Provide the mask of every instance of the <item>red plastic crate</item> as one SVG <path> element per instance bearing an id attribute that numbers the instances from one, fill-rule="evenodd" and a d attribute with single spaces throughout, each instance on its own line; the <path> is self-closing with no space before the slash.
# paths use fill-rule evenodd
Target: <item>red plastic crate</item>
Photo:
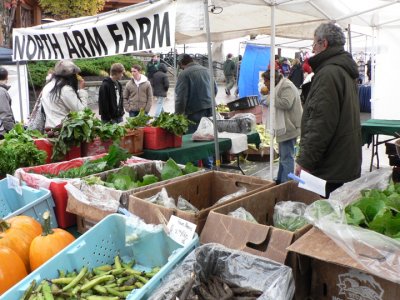
<path id="1" fill-rule="evenodd" d="M 174 135 L 172 137 L 172 147 L 174 148 L 178 148 L 182 146 L 182 136 L 178 136 Z"/>
<path id="2" fill-rule="evenodd" d="M 142 152 L 143 150 L 143 142 L 144 132 L 143 128 L 137 128 L 139 129 L 132 130 L 128 130 L 127 134 L 123 137 L 121 139 L 120 146 L 125 149 L 128 150 L 129 153 L 133 154 L 137 154 Z"/>
<path id="3" fill-rule="evenodd" d="M 157 150 L 159 150 L 171 147 L 171 135 L 173 135 L 164 129 L 157 127 L 144 127 L 144 143 L 143 147 L 146 149 Z"/>
<path id="4" fill-rule="evenodd" d="M 81 153 L 83 157 L 96 155 L 106 153 L 108 152 L 108 148 L 112 145 L 113 141 L 111 140 L 103 141 L 98 138 L 96 138 L 93 142 L 87 143 L 82 143 L 81 148 Z"/>
<path id="5" fill-rule="evenodd" d="M 53 153 L 53 144 L 48 140 L 43 138 L 41 139 L 35 139 L 34 142 L 36 146 L 39 150 L 45 151 L 47 155 L 45 160 L 46 164 L 48 164 L 52 162 L 51 158 Z M 73 146 L 68 152 L 65 157 L 62 161 L 66 161 L 81 157 L 81 147 L 79 146 Z"/>
<path id="6" fill-rule="evenodd" d="M 68 212 L 66 210 L 68 199 L 68 195 L 65 186 L 68 182 L 51 182 L 49 188 L 55 202 L 55 212 L 58 224 L 62 228 L 66 228 L 75 225 L 77 221 L 76 215 Z"/>

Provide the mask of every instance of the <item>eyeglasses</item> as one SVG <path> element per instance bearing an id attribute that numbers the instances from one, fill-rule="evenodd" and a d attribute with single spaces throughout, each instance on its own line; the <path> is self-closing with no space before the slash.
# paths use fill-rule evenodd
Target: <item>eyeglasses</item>
<path id="1" fill-rule="evenodd" d="M 322 40 L 318 40 L 318 41 L 313 43 L 312 46 L 313 49 L 316 45 L 321 43 L 322 42 L 324 41 Z"/>

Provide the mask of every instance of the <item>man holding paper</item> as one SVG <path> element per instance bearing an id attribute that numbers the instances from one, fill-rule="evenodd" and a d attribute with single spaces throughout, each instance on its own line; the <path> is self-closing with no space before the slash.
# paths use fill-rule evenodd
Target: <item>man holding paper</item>
<path id="1" fill-rule="evenodd" d="M 299 176 L 302 169 L 319 178 L 326 180 L 326 198 L 334 190 L 345 183 L 360 177 L 362 160 L 361 137 L 360 114 L 357 85 L 358 71 L 357 65 L 350 54 L 344 50 L 345 38 L 341 28 L 331 23 L 319 25 L 314 33 L 313 56 L 308 61 L 315 73 L 303 112 L 301 127 L 300 151 L 296 163 L 295 175 Z"/>

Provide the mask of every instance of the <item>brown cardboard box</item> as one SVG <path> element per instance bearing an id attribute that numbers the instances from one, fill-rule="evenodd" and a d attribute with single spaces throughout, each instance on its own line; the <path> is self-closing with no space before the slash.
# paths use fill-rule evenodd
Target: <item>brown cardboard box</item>
<path id="1" fill-rule="evenodd" d="M 77 232 L 81 234 L 85 233 L 85 232 L 98 223 L 99 222 L 95 221 L 85 218 L 86 217 L 77 216 Z"/>
<path id="2" fill-rule="evenodd" d="M 310 229 L 312 225 L 307 225 L 294 232 L 279 229 L 272 227 L 273 223 L 273 217 L 275 204 L 280 201 L 298 201 L 306 204 L 310 204 L 316 200 L 321 199 L 319 195 L 297 187 L 297 182 L 290 181 L 242 198 L 227 205 L 222 206 L 213 210 L 209 215 L 200 238 L 200 243 L 220 243 L 230 248 L 242 250 L 257 255 L 269 258 L 292 267 L 296 283 L 297 294 L 296 299 L 300 299 L 309 291 L 303 291 L 303 281 L 308 279 L 303 276 L 308 274 L 306 270 L 302 270 L 298 264 L 294 255 L 288 255 L 287 247 Z M 233 211 L 240 207 L 242 207 L 253 215 L 259 224 L 252 223 L 248 221 L 237 219 L 227 214 Z"/>
<path id="3" fill-rule="evenodd" d="M 317 228 L 314 228 L 290 246 L 288 250 L 299 255 L 299 263 L 305 265 L 310 265 L 310 275 L 311 279 L 309 282 L 310 293 L 308 299 L 325 300 L 331 299 L 338 300 L 392 300 L 400 298 L 400 285 L 385 279 L 385 274 L 378 276 L 369 274 L 365 268 L 352 258 L 330 238 Z"/>
<path id="4" fill-rule="evenodd" d="M 238 199 L 275 185 L 275 183 L 255 177 L 216 171 L 211 171 L 175 182 L 171 182 L 162 186 L 135 193 L 129 197 L 129 201 L 128 210 L 145 220 L 148 223 L 160 223 L 160 211 L 168 221 L 172 214 L 196 224 L 197 228 L 196 231 L 200 234 L 210 210 L 223 204 L 213 207 L 212 206 L 221 198 L 236 192 L 244 186 L 247 190 L 246 194 L 233 198 L 224 204 L 231 202 Z M 201 211 L 195 214 L 190 212 L 168 208 L 148 202 L 144 199 L 148 198 L 160 192 L 163 187 L 167 190 L 168 195 L 176 200 L 181 196 L 193 205 Z"/>

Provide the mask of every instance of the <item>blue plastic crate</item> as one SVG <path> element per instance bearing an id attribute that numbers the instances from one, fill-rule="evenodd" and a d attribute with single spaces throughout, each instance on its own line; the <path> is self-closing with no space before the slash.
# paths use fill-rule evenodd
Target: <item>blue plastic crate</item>
<path id="1" fill-rule="evenodd" d="M 160 283 L 163 277 L 170 272 L 175 265 L 184 259 L 188 253 L 199 245 L 197 234 L 188 246 L 182 247 L 167 236 L 164 231 L 152 232 L 142 235 L 137 239 L 133 245 L 126 245 L 125 240 L 125 224 L 128 217 L 118 214 L 112 214 L 105 218 L 43 265 L 30 274 L 6 292 L 0 299 L 5 300 L 16 300 L 20 298 L 28 287 L 32 280 L 39 282 L 45 279 L 58 278 L 58 270 L 63 270 L 69 272 L 75 270 L 79 270 L 85 265 L 91 268 L 106 264 L 113 264 L 115 255 L 119 254 L 124 261 L 134 258 L 136 262 L 135 269 L 149 271 L 154 267 L 161 267 L 161 270 L 146 284 L 142 288 L 134 290 L 127 299 L 146 299 L 151 293 Z"/>
<path id="2" fill-rule="evenodd" d="M 54 208 L 55 204 L 52 198 L 50 191 L 44 188 L 36 189 L 23 185 L 21 186 L 22 190 L 22 195 L 18 194 L 14 189 L 8 187 L 7 179 L 2 179 L 0 182 L 0 218 L 6 219 L 14 216 L 21 215 L 31 216 L 40 222 L 42 222 L 42 216 L 45 211 L 49 211 L 51 215 L 51 224 L 52 228 L 58 227 L 57 221 L 54 212 Z"/>

